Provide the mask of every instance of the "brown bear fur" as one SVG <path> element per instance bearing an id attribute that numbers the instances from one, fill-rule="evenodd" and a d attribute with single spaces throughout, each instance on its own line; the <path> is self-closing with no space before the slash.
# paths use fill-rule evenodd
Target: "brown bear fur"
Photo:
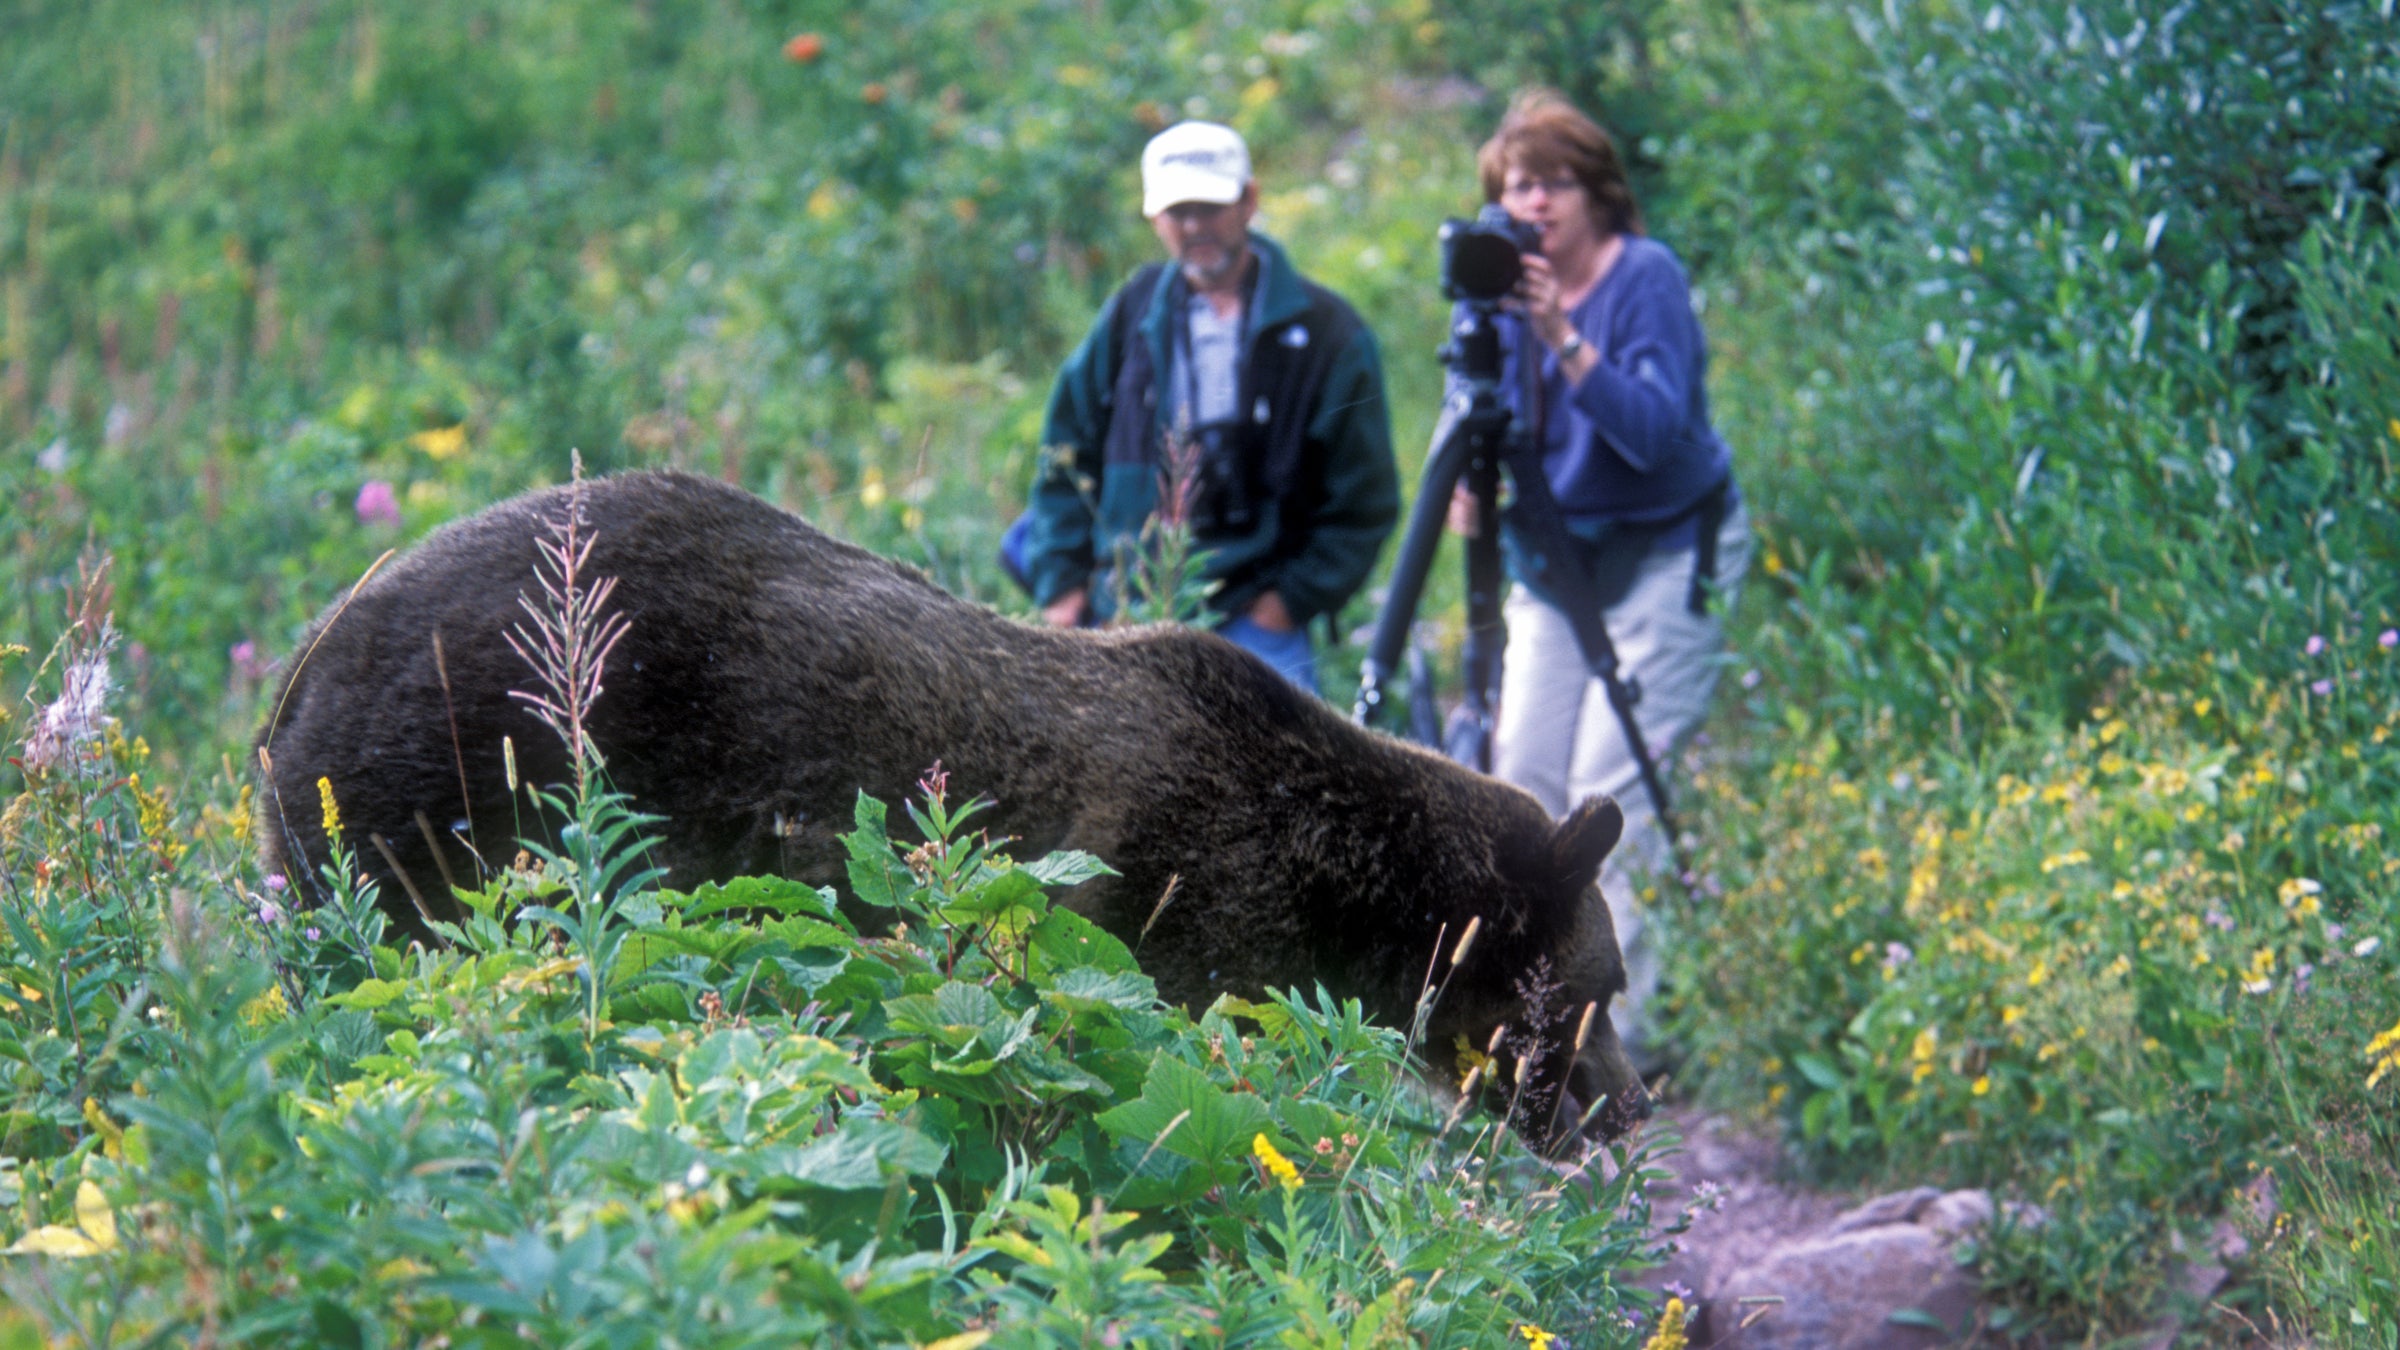
<path id="1" fill-rule="evenodd" d="M 680 888 L 749 873 L 838 881 L 857 793 L 895 802 L 938 760 L 958 787 L 996 800 L 979 822 L 1014 839 L 1018 857 L 1081 848 L 1121 873 L 1080 886 L 1066 902 L 1130 944 L 1166 999 L 1199 1008 L 1219 995 L 1320 982 L 1390 1024 L 1406 1026 L 1429 971 L 1451 983 L 1427 1030 L 1439 1058 L 1463 1035 L 1479 1048 L 1502 1021 L 1546 1048 L 1530 1081 L 1538 1094 L 1568 1078 L 1564 1120 L 1605 1096 L 1611 1133 L 1645 1100 L 1604 1012 L 1624 983 L 1618 946 L 1593 878 L 1622 821 L 1605 799 L 1555 824 L 1530 795 L 1398 740 L 1359 729 L 1214 634 L 1170 627 L 1074 632 L 1035 627 L 950 596 L 915 571 L 838 541 L 743 491 L 691 475 L 642 473 L 597 480 L 579 489 L 593 545 L 585 575 L 617 579 L 611 609 L 630 621 L 589 724 L 613 784 L 661 816 L 657 859 Z M 263 859 L 304 891 L 325 856 L 315 781 L 329 777 L 361 863 L 405 927 L 418 919 L 370 838 L 378 835 L 431 905 L 441 905 L 443 873 L 472 878 L 477 863 L 450 830 L 467 820 L 484 858 L 508 857 L 521 822 L 504 779 L 502 738 L 510 738 L 523 782 L 558 783 L 568 775 L 559 739 L 509 694 L 535 682 L 503 634 L 527 621 L 520 595 L 537 595 L 537 544 L 570 503 L 564 487 L 521 496 L 440 530 L 332 607 L 303 641 L 257 740 L 272 766 L 259 812 Z M 1579 1063 L 1566 1062 L 1577 1019 L 1588 1002 L 1601 1005 Z M 1447 973 L 1447 948 L 1477 916 L 1481 933 L 1464 965 Z M 419 813 L 445 841 L 439 865 Z M 1531 988 L 1540 1025 L 1523 1025 Z"/>

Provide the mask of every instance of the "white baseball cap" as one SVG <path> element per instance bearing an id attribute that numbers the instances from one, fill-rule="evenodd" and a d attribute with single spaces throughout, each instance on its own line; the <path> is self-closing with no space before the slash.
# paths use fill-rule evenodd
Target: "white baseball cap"
<path id="1" fill-rule="evenodd" d="M 1251 163 L 1245 142 L 1232 128 L 1214 123 L 1187 120 L 1161 132 L 1147 144 L 1142 159 L 1145 217 L 1155 217 L 1172 206 L 1187 202 L 1226 204 L 1239 200 L 1251 178 Z"/>

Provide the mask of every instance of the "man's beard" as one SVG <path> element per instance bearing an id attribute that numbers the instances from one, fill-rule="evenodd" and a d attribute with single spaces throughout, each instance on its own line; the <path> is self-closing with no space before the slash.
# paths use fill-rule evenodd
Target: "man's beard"
<path id="1" fill-rule="evenodd" d="M 1204 262 L 1188 257 L 1180 261 L 1180 268 L 1187 282 L 1197 289 L 1206 290 L 1220 286 L 1236 275 L 1248 256 L 1246 249 L 1219 248 L 1212 261 Z"/>

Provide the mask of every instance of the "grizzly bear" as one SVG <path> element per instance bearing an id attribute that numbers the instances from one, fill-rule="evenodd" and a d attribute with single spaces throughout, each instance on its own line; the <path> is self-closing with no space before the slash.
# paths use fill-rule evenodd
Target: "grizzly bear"
<path id="1" fill-rule="evenodd" d="M 953 783 L 996 803 L 981 820 L 1023 857 L 1080 848 L 1115 868 L 1062 900 L 1129 944 L 1165 999 L 1197 1008 L 1220 996 L 1319 982 L 1391 1025 L 1407 1025 L 1428 975 L 1450 981 L 1428 1028 L 1429 1047 L 1445 1059 L 1461 1035 L 1479 1049 L 1503 1022 L 1527 1059 L 1527 1098 L 1555 1103 L 1544 1119 L 1574 1121 L 1596 1103 L 1595 1127 L 1614 1134 L 1640 1115 L 1646 1099 L 1604 1013 L 1624 984 L 1619 951 L 1594 876 L 1623 826 L 1616 804 L 1601 798 L 1557 823 L 1527 793 L 1347 721 L 1214 633 L 1166 626 L 1071 632 L 1033 626 L 952 596 L 914 570 L 836 540 L 736 487 L 681 473 L 633 473 L 527 494 L 440 529 L 329 608 L 298 647 L 256 740 L 262 772 L 259 841 L 266 866 L 304 887 L 326 857 L 315 782 L 329 778 L 361 863 L 400 925 L 424 931 L 392 864 L 438 906 L 444 878 L 475 875 L 467 838 L 488 858 L 527 827 L 505 776 L 504 737 L 523 782 L 561 783 L 570 773 L 561 742 L 511 691 L 538 687 L 507 634 L 526 624 L 545 532 L 577 503 L 591 548 L 583 575 L 616 581 L 607 607 L 627 622 L 588 724 L 614 786 L 660 817 L 655 858 L 678 888 L 753 873 L 838 882 L 857 793 L 897 801 L 939 760 Z M 1456 971 L 1442 964 L 1472 918 L 1480 935 Z M 1571 1052 L 1587 1004 L 1599 1005 L 1579 1057 Z"/>

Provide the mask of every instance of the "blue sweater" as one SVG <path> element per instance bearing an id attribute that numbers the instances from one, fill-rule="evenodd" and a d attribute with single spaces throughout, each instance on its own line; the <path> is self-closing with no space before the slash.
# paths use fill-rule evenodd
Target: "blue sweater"
<path id="1" fill-rule="evenodd" d="M 1546 416 L 1544 461 L 1554 495 L 1573 532 L 1591 538 L 1612 524 L 1645 525 L 1681 516 L 1731 475 L 1730 452 L 1710 423 L 1704 383 L 1707 360 L 1703 333 L 1691 304 L 1687 275 L 1669 247 L 1645 237 L 1629 236 L 1615 266 L 1568 317 L 1599 357 L 1594 370 L 1572 390 L 1558 371 L 1557 360 L 1514 315 L 1501 318 L 1504 354 L 1500 396 L 1521 418 L 1519 352 L 1538 352 Z M 1694 522 L 1686 520 L 1654 542 L 1656 549 L 1689 549 L 1695 542 Z"/>

